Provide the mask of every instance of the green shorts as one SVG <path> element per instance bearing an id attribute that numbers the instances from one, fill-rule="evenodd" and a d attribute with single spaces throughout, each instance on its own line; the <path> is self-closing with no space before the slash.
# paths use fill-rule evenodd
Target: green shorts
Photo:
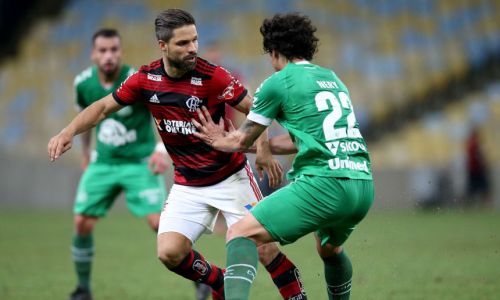
<path id="1" fill-rule="evenodd" d="M 80 180 L 74 205 L 74 213 L 79 214 L 98 217 L 105 216 L 111 206 L 120 192 L 124 191 L 128 209 L 136 216 L 143 216 L 154 213 L 160 213 L 166 196 L 165 180 L 163 175 L 153 175 L 148 167 L 147 163 L 114 164 L 94 163 L 88 166 Z"/>
<path id="2" fill-rule="evenodd" d="M 315 231 L 321 240 L 322 245 L 328 243 L 337 246 L 342 245 L 360 221 L 364 218 L 372 204 L 374 197 L 373 181 L 367 180 L 311 176 L 302 176 L 293 182 L 260 201 L 251 211 L 254 217 L 258 220 L 274 239 L 282 244 L 288 244 L 311 232 Z"/>

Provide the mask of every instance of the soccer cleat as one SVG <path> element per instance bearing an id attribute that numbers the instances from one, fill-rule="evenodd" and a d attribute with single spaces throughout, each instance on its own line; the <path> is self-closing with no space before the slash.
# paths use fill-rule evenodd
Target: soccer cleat
<path id="1" fill-rule="evenodd" d="M 212 291 L 211 287 L 205 284 L 197 282 L 195 282 L 196 292 L 196 300 L 207 300 Z"/>
<path id="2" fill-rule="evenodd" d="M 92 295 L 89 289 L 79 286 L 70 294 L 69 300 L 93 300 Z"/>

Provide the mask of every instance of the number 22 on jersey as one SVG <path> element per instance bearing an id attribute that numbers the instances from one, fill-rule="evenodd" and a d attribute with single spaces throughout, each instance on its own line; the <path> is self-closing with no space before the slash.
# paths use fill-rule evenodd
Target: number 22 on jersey
<path id="1" fill-rule="evenodd" d="M 360 138 L 362 137 L 358 128 L 354 128 L 356 121 L 350 98 L 345 92 L 338 92 L 338 99 L 333 92 L 327 91 L 321 91 L 315 95 L 315 103 L 318 111 L 332 110 L 325 118 L 323 122 L 323 131 L 328 149 L 332 149 L 333 141 L 348 138 Z M 346 120 L 347 122 L 347 127 L 335 127 L 336 123 L 344 116 L 344 108 L 347 114 Z"/>

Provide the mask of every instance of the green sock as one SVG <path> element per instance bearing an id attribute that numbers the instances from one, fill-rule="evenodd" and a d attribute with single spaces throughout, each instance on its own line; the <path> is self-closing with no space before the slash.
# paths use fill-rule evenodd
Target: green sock
<path id="1" fill-rule="evenodd" d="M 251 285 L 256 275 L 258 260 L 258 256 L 256 244 L 247 238 L 239 237 L 228 242 L 226 246 L 227 250 L 227 258 L 226 271 L 224 277 L 224 284 L 225 300 L 244 300 L 249 298 L 250 290 Z"/>
<path id="2" fill-rule="evenodd" d="M 327 285 L 327 291 L 329 300 L 345 300 L 349 299 L 351 287 L 352 271 L 352 266 L 350 261 L 348 257 L 345 253 L 345 250 L 340 253 L 327 258 L 323 258 L 324 264 L 325 273 L 325 277 Z"/>
<path id="3" fill-rule="evenodd" d="M 92 260 L 94 251 L 93 240 L 92 235 L 82 236 L 75 234 L 72 241 L 72 255 L 78 279 L 78 285 L 85 288 L 90 288 L 90 277 Z"/>

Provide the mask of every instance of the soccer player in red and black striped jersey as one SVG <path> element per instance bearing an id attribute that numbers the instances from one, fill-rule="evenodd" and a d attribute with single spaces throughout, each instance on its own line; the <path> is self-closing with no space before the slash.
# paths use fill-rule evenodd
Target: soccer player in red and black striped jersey
<path id="1" fill-rule="evenodd" d="M 162 57 L 132 75 L 113 93 L 96 102 L 80 113 L 71 123 L 48 143 L 50 160 L 56 160 L 61 154 L 70 149 L 73 136 L 89 129 L 105 116 L 127 105 L 139 102 L 146 104 L 154 117 L 157 128 L 174 164 L 175 176 L 173 185 L 161 215 L 158 236 L 158 257 L 168 269 L 188 279 L 210 285 L 213 290 L 213 299 L 223 299 L 224 270 L 205 260 L 192 246 L 203 233 L 212 231 L 218 212 L 223 214 L 229 227 L 244 216 L 262 197 L 244 153 L 227 153 L 215 150 L 194 136 L 196 129 L 190 119 L 198 119 L 197 108 L 205 107 L 216 122 L 225 116 L 225 103 L 244 113 L 248 113 L 253 101 L 245 88 L 228 71 L 197 56 L 198 46 L 198 37 L 194 18 L 188 12 L 178 9 L 168 9 L 158 15 L 155 21 L 155 29 Z M 298 270 L 290 260 L 280 251 L 275 243 L 262 245 L 259 250 L 259 259 L 269 272 L 284 299 L 306 299 Z M 280 184 L 283 171 L 270 152 L 267 136 L 263 135 L 256 143 L 257 151 L 256 163 L 260 177 L 264 169 L 268 174 L 271 187 Z"/>
<path id="2" fill-rule="evenodd" d="M 114 99 L 120 104 L 126 106 L 140 101 L 146 104 L 154 117 L 158 131 L 175 166 L 175 183 L 187 186 L 208 186 L 220 182 L 244 167 L 246 163 L 246 156 L 241 152 L 230 155 L 213 149 L 201 141 L 192 134 L 195 128 L 191 122 L 192 117 L 198 108 L 202 106 L 208 107 L 211 113 L 215 118 L 219 119 L 225 115 L 225 102 L 239 110 L 246 111 L 248 103 L 244 101 L 247 94 L 245 88 L 226 70 L 194 55 L 186 62 L 192 62 L 192 70 L 180 77 L 171 77 L 165 70 L 165 65 L 162 59 L 153 62 L 148 66 L 142 66 L 139 71 L 128 78 L 124 84 L 113 93 Z"/>

